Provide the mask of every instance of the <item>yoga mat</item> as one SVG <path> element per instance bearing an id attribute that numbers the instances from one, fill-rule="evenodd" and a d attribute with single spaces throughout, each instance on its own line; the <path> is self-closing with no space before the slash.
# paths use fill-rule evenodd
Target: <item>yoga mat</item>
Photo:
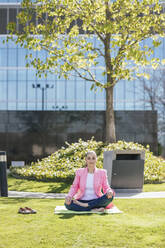
<path id="1" fill-rule="evenodd" d="M 121 211 L 115 206 L 110 209 L 105 209 L 105 211 L 103 212 L 86 211 L 72 211 L 65 208 L 67 207 L 63 206 L 56 206 L 55 210 L 54 211 L 55 214 L 94 214 L 92 213 L 96 214 L 94 213 L 99 214 L 115 214 L 124 213 Z"/>

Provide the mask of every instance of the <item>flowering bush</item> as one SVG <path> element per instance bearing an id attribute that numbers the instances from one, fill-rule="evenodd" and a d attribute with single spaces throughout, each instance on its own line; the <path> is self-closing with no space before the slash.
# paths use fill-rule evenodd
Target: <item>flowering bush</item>
<path id="1" fill-rule="evenodd" d="M 144 178 L 145 182 L 160 182 L 163 178 L 163 166 L 165 165 L 165 161 L 161 158 L 156 157 L 150 151 L 148 145 L 146 148 L 140 144 L 131 142 L 119 141 L 116 143 L 112 143 L 107 145 L 102 142 L 98 142 L 93 139 L 86 141 L 79 139 L 79 142 L 70 144 L 66 142 L 67 148 L 63 147 L 51 155 L 35 163 L 33 161 L 30 166 L 26 166 L 22 168 L 16 168 L 12 167 L 11 172 L 13 176 L 18 176 L 24 178 L 34 179 L 39 180 L 46 180 L 44 181 L 52 180 L 56 181 L 69 180 L 73 179 L 76 169 L 79 168 L 84 167 L 85 163 L 85 153 L 89 150 L 94 150 L 96 153 L 98 158 L 97 161 L 97 167 L 102 169 L 103 165 L 103 152 L 106 150 L 125 150 L 129 149 L 134 150 L 145 150 L 145 157 Z"/>

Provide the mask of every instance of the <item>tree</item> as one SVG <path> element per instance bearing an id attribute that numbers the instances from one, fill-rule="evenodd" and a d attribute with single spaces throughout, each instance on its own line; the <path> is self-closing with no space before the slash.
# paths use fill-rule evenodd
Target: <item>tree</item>
<path id="1" fill-rule="evenodd" d="M 152 68 L 148 68 L 150 71 L 150 78 L 147 80 L 143 78 L 142 77 L 139 83 L 139 87 L 137 88 L 137 92 L 140 96 L 143 91 L 145 95 L 146 96 L 139 100 L 141 101 L 152 109 L 152 111 L 157 110 L 158 114 L 158 133 L 159 139 L 163 146 L 165 147 L 165 68 L 161 66 L 155 72 Z M 157 128 L 154 124 L 153 126 L 153 131 Z"/>
<path id="2" fill-rule="evenodd" d="M 156 71 L 151 68 L 146 69 L 151 72 L 149 72 L 150 76 L 149 79 L 141 78 L 139 83 L 139 87 L 137 88 L 138 92 L 136 93 L 144 92 L 145 96 L 141 101 L 145 103 L 150 106 L 153 111 L 155 110 L 159 110 L 159 112 L 164 113 L 165 111 L 165 69 L 164 67 L 158 67 L 158 69 Z"/>
<path id="3" fill-rule="evenodd" d="M 67 78 L 75 71 L 80 78 L 92 83 L 91 89 L 98 87 L 106 89 L 106 142 L 116 142 L 113 100 L 113 90 L 118 81 L 122 79 L 131 79 L 136 75 L 141 76 L 145 74 L 138 72 L 138 67 L 151 64 L 155 67 L 158 62 L 157 58 L 150 60 L 150 55 L 152 54 L 153 48 L 158 46 L 161 43 L 155 34 L 162 36 L 164 35 L 165 18 L 158 0 L 118 0 L 114 1 L 106 0 L 38 0 L 34 1 L 30 0 L 24 0 L 22 4 L 22 10 L 17 17 L 22 28 L 22 32 L 18 31 L 15 24 L 11 23 L 9 27 L 11 38 L 22 46 L 29 49 L 40 50 L 44 49 L 48 54 L 46 60 L 39 58 L 34 58 L 30 52 L 28 58 L 29 59 L 28 66 L 32 65 L 36 68 L 39 76 L 43 73 L 47 76 L 47 72 L 56 73 Z M 106 77 L 105 83 L 96 78 L 93 72 L 92 66 L 96 66 L 102 71 L 102 75 Z M 142 47 L 140 42 L 150 37 L 152 40 L 152 45 Z M 95 47 L 90 38 L 95 35 L 100 44 Z M 104 66 L 100 66 L 100 56 L 104 61 Z M 33 22 L 37 19 L 37 23 Z"/>

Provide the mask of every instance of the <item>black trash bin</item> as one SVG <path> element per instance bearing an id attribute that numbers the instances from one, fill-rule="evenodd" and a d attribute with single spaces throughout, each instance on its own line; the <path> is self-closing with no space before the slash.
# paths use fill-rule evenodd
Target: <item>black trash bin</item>
<path id="1" fill-rule="evenodd" d="M 103 166 L 107 171 L 109 183 L 113 189 L 117 192 L 141 192 L 143 188 L 144 178 L 144 169 L 145 151 L 143 150 L 140 151 L 136 150 L 115 150 L 113 151 L 105 151 L 104 154 L 104 161 Z"/>
<path id="2" fill-rule="evenodd" d="M 8 195 L 8 191 L 7 176 L 7 165 L 6 152 L 2 151 L 0 151 L 0 196 L 7 197 Z"/>

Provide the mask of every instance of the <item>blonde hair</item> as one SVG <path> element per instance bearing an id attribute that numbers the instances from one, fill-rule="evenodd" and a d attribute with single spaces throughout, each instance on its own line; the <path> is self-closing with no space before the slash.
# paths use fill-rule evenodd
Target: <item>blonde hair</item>
<path id="1" fill-rule="evenodd" d="M 90 150 L 86 152 L 85 157 L 85 158 L 90 154 L 94 154 L 96 157 L 97 158 L 96 152 L 92 150 Z M 87 163 L 85 163 L 85 167 L 87 167 Z"/>
<path id="2" fill-rule="evenodd" d="M 87 155 L 90 154 L 94 154 L 97 158 L 96 152 L 92 150 L 90 150 L 86 152 L 85 157 L 89 156 Z"/>

